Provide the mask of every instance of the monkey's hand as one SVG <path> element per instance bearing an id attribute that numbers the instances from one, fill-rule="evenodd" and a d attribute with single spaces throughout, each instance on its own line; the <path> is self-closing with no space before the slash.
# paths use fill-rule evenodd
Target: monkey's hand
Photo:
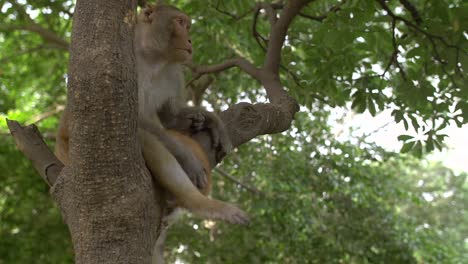
<path id="1" fill-rule="evenodd" d="M 194 134 L 203 131 L 208 130 L 211 136 L 212 144 L 212 148 L 216 150 L 217 156 L 223 156 L 228 153 L 232 148 L 232 144 L 224 124 L 221 120 L 215 113 L 209 112 L 199 107 L 184 107 L 186 108 L 181 108 L 175 116 L 170 116 L 165 113 L 162 120 L 165 127 L 169 129 L 173 129 L 179 131 L 183 131 L 190 134 Z"/>
<path id="2" fill-rule="evenodd" d="M 218 116 L 212 112 L 204 111 L 202 113 L 204 117 L 204 122 L 202 127 L 200 130 L 206 129 L 210 132 L 214 149 L 216 149 L 219 154 L 224 156 L 226 154 L 230 152 L 232 148 L 232 144 L 227 131 L 224 124 Z"/>
<path id="3" fill-rule="evenodd" d="M 168 134 L 166 130 L 161 126 L 157 124 L 159 121 L 155 123 L 144 119 L 139 119 L 139 126 L 150 133 L 156 136 L 159 140 L 164 146 L 176 159 L 181 166 L 195 186 L 200 189 L 204 188 L 207 184 L 207 178 L 206 173 L 202 164 L 196 157 L 191 150 L 186 147 L 179 141 Z"/>
<path id="4" fill-rule="evenodd" d="M 205 188 L 208 182 L 206 174 L 207 174 L 202 164 L 189 149 L 185 148 L 182 152 L 176 151 L 179 153 L 173 153 L 173 154 L 194 185 L 199 189 Z"/>
<path id="5" fill-rule="evenodd" d="M 177 119 L 179 124 L 185 124 L 186 127 L 189 127 L 190 133 L 196 133 L 204 130 L 208 130 L 211 135 L 213 149 L 215 149 L 226 154 L 231 150 L 232 146 L 229 136 L 223 122 L 221 120 L 216 114 L 197 107 L 188 107 L 180 110 Z"/>

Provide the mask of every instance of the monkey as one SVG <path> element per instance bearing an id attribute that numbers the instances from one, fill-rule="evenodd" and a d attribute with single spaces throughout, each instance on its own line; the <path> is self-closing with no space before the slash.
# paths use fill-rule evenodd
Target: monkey
<path id="1" fill-rule="evenodd" d="M 212 136 L 212 145 L 216 148 L 226 152 L 230 149 L 230 141 L 223 124 L 217 116 L 201 109 L 187 107 L 183 98 L 184 81 L 183 79 L 182 64 L 192 58 L 192 46 L 189 32 L 191 23 L 189 17 L 177 8 L 166 5 L 149 6 L 141 11 L 137 19 L 134 30 L 134 52 L 136 60 L 137 83 L 138 89 L 138 128 L 137 135 L 146 165 L 152 175 L 176 200 L 178 205 L 203 218 L 217 219 L 236 224 L 245 224 L 249 222 L 247 214 L 234 205 L 204 196 L 199 190 L 207 185 L 206 170 L 192 152 L 188 151 L 184 143 L 169 135 L 167 128 L 177 128 L 187 132 L 208 129 Z M 69 136 L 69 115 L 66 108 L 60 120 L 57 136 L 55 154 L 65 165 L 69 164 L 68 150 Z"/>
<path id="2" fill-rule="evenodd" d="M 221 219 L 231 223 L 244 224 L 248 223 L 249 219 L 245 213 L 233 205 L 205 197 L 209 193 L 211 182 L 210 165 L 207 157 L 200 146 L 188 136 L 167 128 L 182 130 L 200 130 L 207 127 L 210 131 L 212 136 L 212 145 L 216 146 L 227 152 L 230 147 L 230 141 L 222 123 L 217 116 L 209 114 L 186 107 L 183 97 L 184 84 L 181 64 L 191 59 L 192 53 L 192 44 L 189 36 L 190 24 L 190 19 L 178 9 L 170 6 L 158 5 L 143 10 L 138 18 L 135 30 L 134 52 L 136 59 L 138 81 L 139 123 L 139 128 L 138 132 L 144 158 L 150 171 L 155 178 L 176 199 L 176 203 L 171 213 L 165 213 L 158 238 L 153 249 L 152 258 L 152 264 L 159 264 L 164 263 L 163 252 L 168 227 L 177 217 L 177 207 L 180 206 L 201 217 Z M 192 151 L 195 156 L 199 158 L 206 175 L 189 175 L 198 169 L 194 163 L 186 162 L 192 159 L 185 157 L 185 161 L 181 154 L 189 156 Z"/>
<path id="3" fill-rule="evenodd" d="M 248 215 L 234 205 L 206 197 L 198 190 L 207 184 L 205 170 L 192 152 L 188 152 L 183 143 L 168 135 L 167 128 L 176 128 L 195 131 L 206 128 L 210 131 L 213 141 L 213 146 L 228 151 L 230 147 L 230 141 L 222 122 L 217 116 L 201 109 L 186 106 L 183 96 L 184 86 L 182 64 L 190 60 L 192 56 L 192 45 L 189 33 L 191 22 L 189 17 L 178 9 L 172 6 L 160 4 L 143 9 L 138 18 L 135 26 L 134 49 L 136 60 L 138 91 L 138 135 L 146 164 L 152 174 L 160 184 L 174 196 L 180 206 L 203 218 L 221 219 L 230 223 L 245 224 L 249 221 Z"/>

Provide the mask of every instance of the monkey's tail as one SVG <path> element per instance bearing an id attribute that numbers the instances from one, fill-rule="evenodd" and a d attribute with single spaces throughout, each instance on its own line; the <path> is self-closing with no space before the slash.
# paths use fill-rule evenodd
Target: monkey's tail
<path id="1" fill-rule="evenodd" d="M 197 188 L 193 184 L 177 161 L 173 156 L 154 135 L 142 129 L 139 129 L 139 136 L 141 145 L 143 146 L 142 151 L 148 167 L 153 176 L 157 179 L 160 184 L 175 196 L 180 205 L 196 215 L 203 218 L 224 220 L 224 221 L 235 224 L 248 224 L 249 218 L 247 214 L 232 204 L 209 198 L 201 194 Z"/>

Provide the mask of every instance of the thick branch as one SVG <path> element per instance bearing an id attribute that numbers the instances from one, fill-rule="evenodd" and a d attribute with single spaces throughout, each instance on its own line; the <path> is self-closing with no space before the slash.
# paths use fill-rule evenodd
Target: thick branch
<path id="1" fill-rule="evenodd" d="M 31 160 L 35 168 L 50 187 L 54 184 L 60 172 L 64 166 L 55 156 L 47 146 L 39 132 L 36 126 L 32 125 L 25 127 L 21 126 L 17 121 L 7 119 L 7 124 L 19 150 L 23 152 L 26 157 Z"/>
<path id="2" fill-rule="evenodd" d="M 279 133 L 287 130 L 290 126 L 296 112 L 299 111 L 299 107 L 295 99 L 286 93 L 281 83 L 279 74 L 281 50 L 284 43 L 287 31 L 291 22 L 300 12 L 303 7 L 314 0 L 291 0 L 285 6 L 279 19 L 276 19 L 276 10 L 282 8 L 283 4 L 275 4 L 267 6 L 264 4 L 256 4 L 254 19 L 256 18 L 260 9 L 265 8 L 269 17 L 271 28 L 270 40 L 268 41 L 266 57 L 263 67 L 259 69 L 245 59 L 241 58 L 228 60 L 221 64 L 210 66 L 201 66 L 189 65 L 196 77 L 209 73 L 217 73 L 235 66 L 239 68 L 261 83 L 266 90 L 270 104 L 256 104 L 240 103 L 230 107 L 229 109 L 219 114 L 227 127 L 234 147 L 238 146 L 259 135 Z M 210 150 L 210 137 L 205 133 L 200 133 L 194 136 L 206 150 Z M 210 153 L 210 159 L 213 165 L 220 161 L 224 154 L 222 153 Z"/>
<path id="3" fill-rule="evenodd" d="M 266 59 L 263 68 L 272 73 L 278 76 L 280 64 L 281 51 L 290 24 L 294 18 L 300 11 L 303 7 L 314 0 L 290 0 L 285 7 L 282 12 L 279 19 L 272 28 L 269 44 L 267 50 Z"/>

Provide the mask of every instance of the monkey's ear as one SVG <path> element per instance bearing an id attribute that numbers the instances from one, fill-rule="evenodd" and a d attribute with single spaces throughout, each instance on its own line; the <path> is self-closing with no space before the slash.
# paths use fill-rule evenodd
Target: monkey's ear
<path id="1" fill-rule="evenodd" d="M 151 15 L 155 10 L 155 6 L 151 5 L 147 5 L 147 7 L 142 11 L 143 21 L 147 23 L 151 23 L 152 21 Z"/>

